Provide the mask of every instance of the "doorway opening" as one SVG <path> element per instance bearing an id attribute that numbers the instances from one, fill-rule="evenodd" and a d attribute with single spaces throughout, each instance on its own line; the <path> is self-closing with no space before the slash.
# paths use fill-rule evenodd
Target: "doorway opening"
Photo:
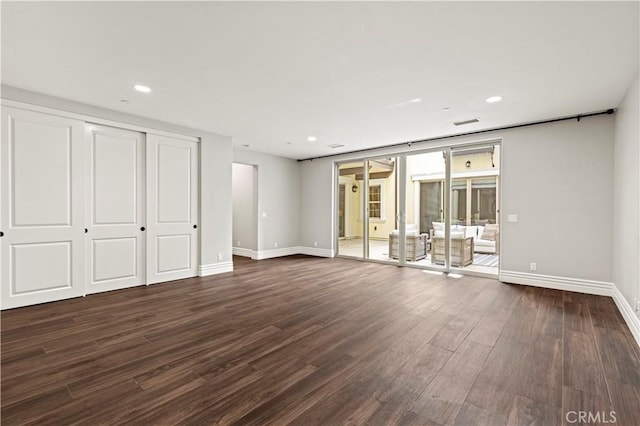
<path id="1" fill-rule="evenodd" d="M 234 255 L 247 257 L 255 259 L 257 255 L 258 239 L 258 185 L 258 173 L 257 166 L 237 163 L 232 163 L 232 232 L 233 246 L 232 250 Z"/>

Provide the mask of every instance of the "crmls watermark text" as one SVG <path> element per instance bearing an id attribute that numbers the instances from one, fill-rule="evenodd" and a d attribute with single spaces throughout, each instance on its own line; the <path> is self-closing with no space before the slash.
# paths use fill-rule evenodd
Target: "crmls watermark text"
<path id="1" fill-rule="evenodd" d="M 589 424 L 597 423 L 604 424 L 617 422 L 616 415 L 616 411 L 598 411 L 594 412 L 590 411 L 568 411 L 565 416 L 566 421 L 571 424 L 582 423 L 591 423 Z"/>

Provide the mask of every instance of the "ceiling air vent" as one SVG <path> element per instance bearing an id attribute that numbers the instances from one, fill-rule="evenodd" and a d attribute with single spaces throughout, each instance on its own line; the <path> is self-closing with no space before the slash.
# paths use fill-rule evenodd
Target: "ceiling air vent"
<path id="1" fill-rule="evenodd" d="M 480 120 L 477 118 L 473 118 L 475 119 L 471 119 L 462 121 L 453 122 L 453 123 L 455 126 L 459 126 L 474 123 L 478 123 Z"/>
<path id="2" fill-rule="evenodd" d="M 344 145 L 342 144 L 334 144 L 327 146 L 333 149 L 344 147 Z"/>

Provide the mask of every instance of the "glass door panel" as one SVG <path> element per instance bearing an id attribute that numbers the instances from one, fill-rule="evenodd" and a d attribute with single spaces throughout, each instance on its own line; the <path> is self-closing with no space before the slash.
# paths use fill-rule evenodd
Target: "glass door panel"
<path id="1" fill-rule="evenodd" d="M 445 207 L 444 191 L 446 163 L 443 150 L 406 156 L 405 205 L 406 212 L 405 217 L 405 240 L 406 264 L 422 266 L 430 269 L 445 270 L 445 257 L 444 220 Z"/>
<path id="2" fill-rule="evenodd" d="M 337 191 L 338 195 L 336 217 L 338 244 L 338 255 L 362 258 L 364 257 L 363 206 L 363 186 L 362 177 L 364 169 L 364 161 L 346 163 L 338 165 L 338 186 Z"/>
<path id="3" fill-rule="evenodd" d="M 368 185 L 367 204 L 366 208 L 368 215 L 368 237 L 366 242 L 368 246 L 368 258 L 374 260 L 399 262 L 399 247 L 397 238 L 398 230 L 398 223 L 397 219 L 398 211 L 397 191 L 398 181 L 398 160 L 394 157 L 373 159 L 367 161 Z"/>
<path id="4" fill-rule="evenodd" d="M 499 258 L 499 207 L 498 186 L 500 170 L 499 165 L 499 145 L 486 145 L 452 149 L 451 192 L 451 233 L 450 237 L 451 265 L 452 270 L 497 274 Z"/>

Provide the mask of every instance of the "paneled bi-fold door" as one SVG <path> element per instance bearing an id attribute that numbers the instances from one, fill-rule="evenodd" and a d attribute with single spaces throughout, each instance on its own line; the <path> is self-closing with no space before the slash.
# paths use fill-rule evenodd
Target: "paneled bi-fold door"
<path id="1" fill-rule="evenodd" d="M 145 232 L 145 135 L 142 133 L 87 123 L 87 160 L 86 222 L 87 226 L 86 243 L 86 257 L 87 269 L 86 273 L 87 293 L 93 293 L 112 290 L 145 284 L 145 249 L 146 243 Z"/>
<path id="2" fill-rule="evenodd" d="M 84 123 L 73 119 L 8 107 L 2 107 L 2 135 L 0 173 L 1 186 L 2 220 L 1 257 L 2 309 L 10 308 L 81 296 L 84 292 L 84 267 L 83 258 L 84 242 L 83 193 L 84 157 Z"/>
<path id="3" fill-rule="evenodd" d="M 148 134 L 147 139 L 147 275 L 147 284 L 174 280 L 194 276 L 197 272 L 197 260 L 198 176 L 197 164 L 198 152 L 198 143 L 170 137 Z"/>

